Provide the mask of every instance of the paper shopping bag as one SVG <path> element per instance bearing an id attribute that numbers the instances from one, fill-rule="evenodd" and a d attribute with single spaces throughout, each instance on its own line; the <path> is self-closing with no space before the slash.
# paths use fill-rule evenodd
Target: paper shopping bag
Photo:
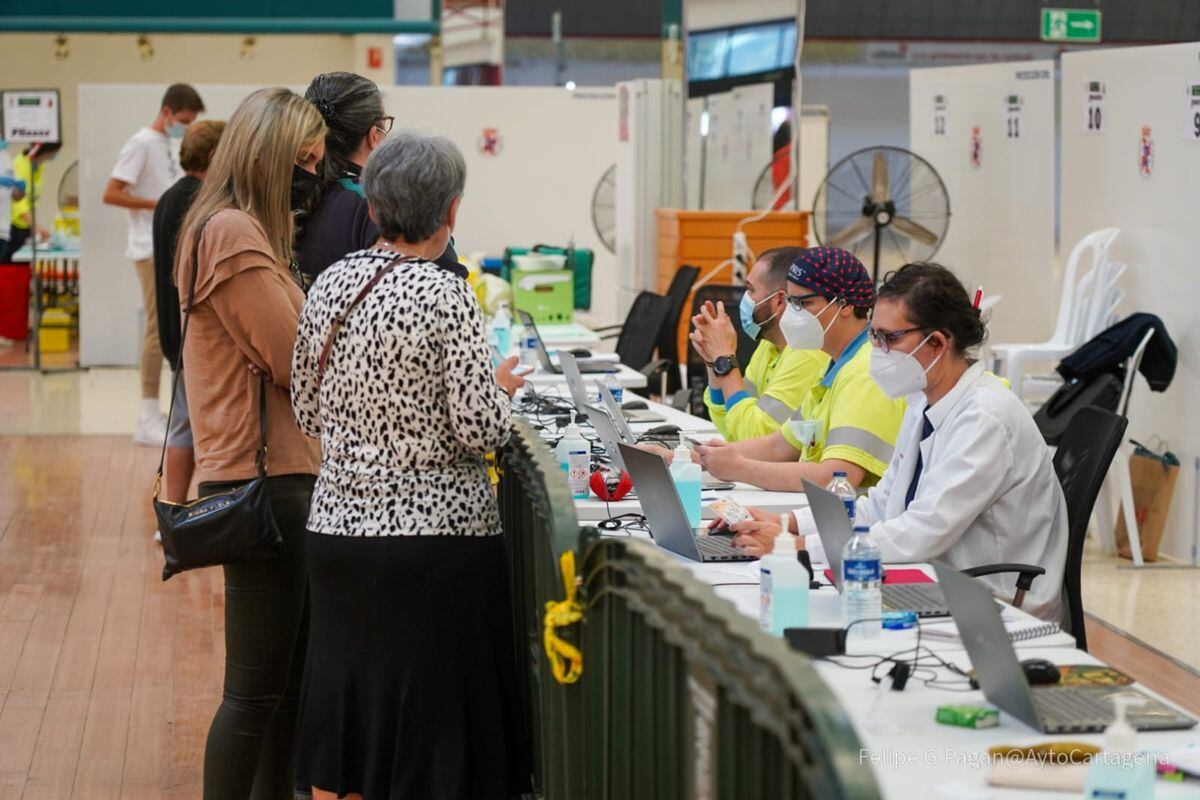
<path id="1" fill-rule="evenodd" d="M 1171 452 L 1156 453 L 1133 441 L 1136 448 L 1130 460 L 1130 474 L 1139 535 L 1143 559 L 1148 562 L 1156 561 L 1180 465 L 1178 458 Z M 1115 533 L 1118 553 L 1125 558 L 1132 558 L 1131 550 L 1123 513 L 1118 520 Z"/>

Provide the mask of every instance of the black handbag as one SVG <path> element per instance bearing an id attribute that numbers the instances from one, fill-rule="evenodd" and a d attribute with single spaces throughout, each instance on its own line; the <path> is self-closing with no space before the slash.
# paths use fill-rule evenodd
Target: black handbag
<path id="1" fill-rule="evenodd" d="M 1034 421 L 1048 445 L 1056 446 L 1076 413 L 1084 407 L 1095 406 L 1116 413 L 1123 389 L 1123 382 L 1118 376 L 1111 373 L 1102 373 L 1085 380 L 1077 378 L 1069 380 L 1052 395 L 1038 410 L 1034 416 Z"/>
<path id="2" fill-rule="evenodd" d="M 266 386 L 263 378 L 259 385 L 259 409 L 261 442 L 256 458 L 257 477 L 231 489 L 182 504 L 176 504 L 160 499 L 166 448 L 165 438 L 154 487 L 153 506 L 158 521 L 165 561 L 162 575 L 164 581 L 181 572 L 192 569 L 233 563 L 244 560 L 277 558 L 284 554 L 284 544 L 274 517 L 266 486 L 267 438 L 266 415 Z M 183 368 L 183 350 L 193 305 L 197 279 L 199 240 L 207 221 L 197 229 L 193 246 L 192 272 L 187 305 L 180 339 L 179 368 L 176 372 L 167 420 L 169 424 L 177 398 L 178 377 Z"/>

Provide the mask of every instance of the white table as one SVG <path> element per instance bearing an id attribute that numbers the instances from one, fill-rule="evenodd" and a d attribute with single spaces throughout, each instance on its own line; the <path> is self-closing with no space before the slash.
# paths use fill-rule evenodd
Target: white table
<path id="1" fill-rule="evenodd" d="M 618 362 L 613 362 L 617 371 L 613 373 L 622 386 L 628 389 L 636 389 L 645 388 L 647 384 L 646 377 L 640 372 Z M 544 371 L 540 369 L 526 376 L 526 382 L 540 389 L 556 386 L 561 386 L 563 396 L 567 396 L 565 379 L 561 374 Z M 584 375 L 585 380 L 605 377 L 604 373 L 597 375 Z"/>
<path id="2" fill-rule="evenodd" d="M 729 497 L 747 507 L 754 507 L 772 513 L 783 514 L 807 505 L 807 497 L 802 493 L 774 492 L 761 490 L 746 484 L 736 484 L 733 490 L 703 490 L 702 495 L 702 519 L 714 519 L 715 515 L 710 506 L 711 502 L 721 497 Z M 597 521 L 606 519 L 611 515 L 641 512 L 641 505 L 634 494 L 628 499 L 607 504 L 592 495 L 586 500 L 576 500 L 576 514 L 580 521 Z"/>
<path id="3" fill-rule="evenodd" d="M 548 350 L 579 348 L 592 348 L 598 346 L 602 341 L 599 335 L 589 328 L 577 322 L 553 324 L 538 324 L 537 328 L 544 344 Z M 519 324 L 515 324 L 512 329 L 511 340 L 515 346 L 523 332 L 523 327 Z"/>

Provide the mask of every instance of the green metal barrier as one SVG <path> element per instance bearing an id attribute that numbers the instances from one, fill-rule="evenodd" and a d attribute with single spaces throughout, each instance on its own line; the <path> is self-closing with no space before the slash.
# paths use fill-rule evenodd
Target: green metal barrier
<path id="1" fill-rule="evenodd" d="M 860 764 L 860 744 L 842 708 L 806 658 L 769 636 L 674 560 L 644 540 L 600 536 L 593 528 L 579 529 L 565 479 L 548 448 L 525 422 L 519 420 L 501 461 L 500 503 L 512 565 L 519 664 L 534 750 L 537 795 L 552 800 L 788 800 L 806 798 L 869 800 L 880 796 L 869 767 Z M 573 637 L 584 652 L 584 673 L 576 684 L 558 685 L 541 645 L 545 602 L 564 598 L 558 557 L 577 547 L 585 620 Z"/>

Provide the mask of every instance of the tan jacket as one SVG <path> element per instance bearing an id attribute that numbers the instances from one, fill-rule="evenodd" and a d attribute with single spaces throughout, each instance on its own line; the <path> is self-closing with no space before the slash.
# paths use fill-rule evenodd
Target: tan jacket
<path id="1" fill-rule="evenodd" d="M 262 227 L 249 214 L 229 208 L 212 216 L 201 236 L 194 308 L 182 353 L 188 388 L 188 402 L 196 454 L 199 482 L 246 480 L 256 475 L 255 458 L 260 442 L 258 394 L 260 385 L 265 389 L 268 430 L 268 475 L 318 474 L 319 444 L 302 433 L 293 418 L 290 401 L 291 358 L 303 295 L 284 266 L 276 261 Z M 181 254 L 175 271 L 182 307 L 186 310 L 192 272 L 190 251 Z M 249 370 L 252 363 L 270 377 L 263 381 Z"/>

